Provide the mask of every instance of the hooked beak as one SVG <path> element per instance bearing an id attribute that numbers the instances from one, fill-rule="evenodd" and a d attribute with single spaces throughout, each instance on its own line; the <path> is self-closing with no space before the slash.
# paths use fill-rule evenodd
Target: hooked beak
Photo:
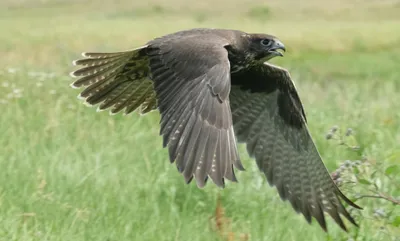
<path id="1" fill-rule="evenodd" d="M 281 56 L 282 58 L 283 54 L 284 53 L 281 53 L 286 51 L 286 49 L 283 43 L 276 39 L 275 38 L 274 42 L 268 51 L 270 53 L 276 56 Z M 282 52 L 281 52 L 277 50 L 282 50 Z"/>

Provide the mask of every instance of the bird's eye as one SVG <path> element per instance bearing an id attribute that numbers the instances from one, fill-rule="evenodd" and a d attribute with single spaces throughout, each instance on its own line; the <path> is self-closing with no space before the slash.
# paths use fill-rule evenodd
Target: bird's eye
<path id="1" fill-rule="evenodd" d="M 271 42 L 271 40 L 267 39 L 262 39 L 261 41 L 261 45 L 266 46 L 268 46 Z"/>

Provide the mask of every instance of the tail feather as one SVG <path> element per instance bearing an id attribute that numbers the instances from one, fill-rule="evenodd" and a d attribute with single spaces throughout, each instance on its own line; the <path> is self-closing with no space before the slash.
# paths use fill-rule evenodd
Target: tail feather
<path id="1" fill-rule="evenodd" d="M 157 103 L 156 94 L 154 91 L 148 91 L 147 97 L 143 104 L 141 106 L 140 113 L 145 114 L 151 111 L 152 110 L 157 108 Z M 127 109 L 127 113 L 129 113 L 133 111 L 133 109 L 132 107 L 128 107 Z M 150 92 L 150 94 L 148 93 Z"/>
<path id="2" fill-rule="evenodd" d="M 140 107 L 139 112 L 143 114 L 144 114 L 142 110 L 148 106 L 148 102 L 147 104 L 146 101 L 152 94 L 152 86 L 148 85 L 146 83 L 141 86 L 143 86 L 142 88 L 138 88 L 136 91 L 137 94 L 138 95 L 131 96 L 128 100 L 129 104 L 126 105 L 126 113 L 133 112 L 131 111 L 135 110 Z M 140 90 L 141 92 L 140 94 L 138 93 Z"/>
<path id="3" fill-rule="evenodd" d="M 109 108 L 115 105 L 123 99 L 124 99 L 123 95 L 129 95 L 134 93 L 126 93 L 131 91 L 131 86 L 135 83 L 133 82 L 127 81 L 114 88 L 113 88 L 111 92 L 107 95 L 104 97 L 105 101 L 104 102 L 100 104 L 99 108 L 100 110 L 104 110 Z"/>
<path id="4" fill-rule="evenodd" d="M 82 53 L 83 58 L 84 57 L 95 58 L 102 58 L 113 57 L 122 56 L 127 54 L 128 55 L 131 53 L 136 51 L 148 47 L 146 46 L 141 46 L 143 47 L 136 48 L 132 50 L 123 51 L 117 52 L 97 52 L 86 52 Z"/>
<path id="5" fill-rule="evenodd" d="M 143 114 L 148 112 L 157 108 L 157 102 L 152 81 L 148 77 L 150 70 L 148 65 L 149 61 L 146 54 L 142 51 L 148 46 L 144 46 L 136 49 L 121 52 L 105 53 L 88 52 L 82 54 L 85 58 L 74 61 L 73 65 L 84 66 L 70 74 L 78 79 L 70 85 L 75 88 L 86 87 L 81 93 L 79 97 L 85 99 L 87 104 L 92 105 L 100 104 L 98 110 L 104 110 L 110 108 L 112 113 L 116 113 L 124 109 L 126 114 L 139 109 L 139 112 Z"/>
<path id="6" fill-rule="evenodd" d="M 102 91 L 97 93 L 91 94 L 86 100 L 89 104 L 94 105 L 101 103 L 100 107 L 101 111 L 102 109 L 106 109 L 114 104 L 115 103 L 111 100 L 117 99 L 118 102 L 118 97 L 120 97 L 121 93 L 126 91 L 128 87 L 133 83 L 129 82 L 125 81 L 126 82 L 119 83 L 115 82 L 111 82 L 106 88 L 102 89 Z M 83 91 L 80 96 L 85 96 Z M 105 104 L 109 105 L 108 107 L 104 108 Z"/>
<path id="7" fill-rule="evenodd" d="M 112 70 L 116 70 L 124 64 L 124 62 L 120 61 L 123 59 L 116 59 L 119 61 L 108 62 L 98 65 L 84 67 L 73 72 L 73 76 L 79 77 L 80 76 L 87 76 L 95 74 L 101 72 Z"/>
<path id="8" fill-rule="evenodd" d="M 75 65 L 90 66 L 94 66 L 103 65 L 101 64 L 112 62 L 113 60 L 121 58 L 121 56 L 114 56 L 110 57 L 105 57 L 93 58 L 89 58 L 81 59 L 73 61 L 74 66 Z"/>
<path id="9" fill-rule="evenodd" d="M 74 88 L 79 88 L 83 86 L 87 86 L 92 85 L 101 81 L 105 81 L 109 79 L 107 78 L 112 78 L 116 76 L 117 75 L 119 70 L 113 69 L 103 69 L 103 70 L 91 75 L 86 76 L 82 77 L 70 85 Z M 75 73 L 70 74 L 74 77 L 79 77 L 75 75 Z"/>

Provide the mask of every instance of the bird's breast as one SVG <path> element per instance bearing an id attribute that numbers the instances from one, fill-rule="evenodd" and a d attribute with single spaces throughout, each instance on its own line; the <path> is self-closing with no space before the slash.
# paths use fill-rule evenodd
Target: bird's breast
<path id="1" fill-rule="evenodd" d="M 232 49 L 228 49 L 228 56 L 230 64 L 231 73 L 235 73 L 239 72 L 244 69 L 247 69 L 251 64 L 251 60 L 250 62 L 247 55 L 246 57 L 246 54 Z"/>
<path id="2" fill-rule="evenodd" d="M 231 71 L 230 69 L 231 74 L 237 73 L 244 69 L 248 68 L 249 66 L 250 65 L 244 62 L 243 63 L 239 63 L 231 64 Z"/>

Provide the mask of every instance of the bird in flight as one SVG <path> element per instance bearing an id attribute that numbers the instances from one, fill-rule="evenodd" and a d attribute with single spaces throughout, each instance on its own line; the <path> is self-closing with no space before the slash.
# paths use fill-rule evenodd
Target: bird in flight
<path id="1" fill-rule="evenodd" d="M 277 56 L 282 56 L 286 46 L 276 37 L 266 34 L 249 34 L 238 30 L 216 29 L 192 29 L 177 32 L 154 39 L 143 46 L 131 50 L 109 53 L 89 52 L 83 53 L 84 58 L 73 62 L 82 67 L 71 74 L 78 79 L 70 85 L 75 88 L 83 87 L 80 97 L 89 105 L 98 105 L 99 110 L 110 109 L 111 113 L 123 112 L 127 114 L 136 111 L 142 114 L 158 109 L 161 115 L 160 126 L 160 134 L 163 138 L 163 147 L 167 147 L 171 163 L 175 162 L 178 169 L 188 184 L 194 178 L 198 187 L 204 187 L 209 177 L 217 186 L 224 187 L 225 179 L 236 182 L 235 169 L 244 170 L 237 149 L 237 142 L 245 143 L 250 156 L 254 158 L 259 168 L 265 175 L 269 184 L 276 187 L 282 200 L 288 200 L 296 212 L 301 212 L 310 224 L 313 216 L 324 230 L 327 231 L 324 212 L 328 213 L 343 230 L 347 230 L 340 215 L 344 216 L 352 223 L 357 226 L 356 222 L 342 204 L 342 200 L 356 208 L 360 208 L 343 194 L 333 181 L 323 162 L 307 128 L 307 121 L 303 106 L 290 75 L 287 70 L 266 62 Z"/>

